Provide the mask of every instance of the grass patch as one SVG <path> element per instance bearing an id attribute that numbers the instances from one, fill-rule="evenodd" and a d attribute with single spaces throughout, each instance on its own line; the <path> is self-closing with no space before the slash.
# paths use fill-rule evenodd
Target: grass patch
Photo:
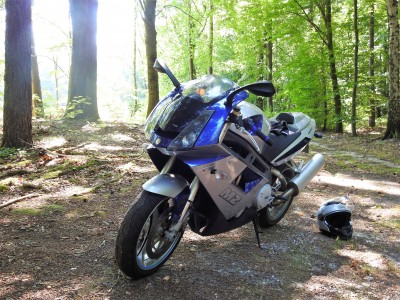
<path id="1" fill-rule="evenodd" d="M 65 207 L 57 204 L 50 204 L 44 206 L 40 208 L 16 208 L 12 210 L 12 213 L 14 214 L 32 216 L 46 215 L 59 214 L 65 211 Z"/>
<path id="2" fill-rule="evenodd" d="M 51 179 L 58 178 L 62 173 L 63 172 L 59 170 L 57 171 L 52 171 L 48 172 L 41 176 L 44 179 Z"/>
<path id="3" fill-rule="evenodd" d="M 1 184 L 0 185 L 0 193 L 1 193 L 5 192 L 9 190 L 9 187 L 5 185 Z"/>
<path id="4" fill-rule="evenodd" d="M 351 155 L 346 155 L 342 154 L 340 155 L 336 155 L 333 157 L 329 157 L 330 163 L 335 165 L 339 167 L 344 171 L 353 171 L 356 169 L 371 173 L 382 175 L 393 174 L 400 174 L 400 168 L 385 166 L 384 167 L 380 164 L 352 157 Z"/>
<path id="5" fill-rule="evenodd" d="M 41 210 L 36 208 L 16 208 L 12 210 L 13 215 L 14 214 L 25 215 L 32 216 L 36 216 L 41 214 Z"/>
<path id="6" fill-rule="evenodd" d="M 392 220 L 388 220 L 377 222 L 377 224 L 387 228 L 400 230 L 400 219 L 390 219 Z"/>
<path id="7" fill-rule="evenodd" d="M 61 205 L 55 204 L 51 204 L 44 206 L 42 209 L 42 214 L 46 215 L 51 214 L 61 213 L 65 211 L 65 207 Z"/>
<path id="8" fill-rule="evenodd" d="M 18 152 L 19 151 L 15 148 L 0 148 L 0 158 L 7 159 L 5 158 L 9 158 L 16 155 Z"/>

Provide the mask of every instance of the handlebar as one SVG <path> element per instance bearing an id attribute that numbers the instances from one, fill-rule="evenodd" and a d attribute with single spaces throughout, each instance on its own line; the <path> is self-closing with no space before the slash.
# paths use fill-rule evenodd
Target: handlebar
<path id="1" fill-rule="evenodd" d="M 261 130 L 257 129 L 252 120 L 247 118 L 248 119 L 243 119 L 243 126 L 246 130 L 251 131 L 252 131 L 262 140 L 270 146 L 274 145 L 273 144 L 269 137 L 270 136 L 265 135 Z"/>

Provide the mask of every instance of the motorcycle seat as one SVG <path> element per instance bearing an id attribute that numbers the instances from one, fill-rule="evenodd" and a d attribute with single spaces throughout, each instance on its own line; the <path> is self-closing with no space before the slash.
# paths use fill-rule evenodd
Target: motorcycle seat
<path id="1" fill-rule="evenodd" d="M 287 135 L 281 134 L 278 135 L 272 132 L 269 135 L 269 137 L 273 145 L 273 146 L 266 145 L 263 150 L 261 155 L 266 161 L 271 162 L 279 155 L 291 144 L 301 135 L 301 131 L 300 130 L 296 131 L 287 130 Z"/>

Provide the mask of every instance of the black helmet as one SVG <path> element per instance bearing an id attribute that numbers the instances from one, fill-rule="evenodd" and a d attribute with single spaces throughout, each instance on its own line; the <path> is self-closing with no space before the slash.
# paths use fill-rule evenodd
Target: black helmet
<path id="1" fill-rule="evenodd" d="M 338 236 L 340 239 L 345 240 L 351 239 L 353 231 L 351 220 L 351 210 L 341 201 L 341 198 L 349 199 L 346 197 L 342 197 L 330 200 L 329 200 L 323 204 L 320 208 L 317 213 L 317 218 L 318 224 L 320 231 L 329 235 L 334 236 Z"/>

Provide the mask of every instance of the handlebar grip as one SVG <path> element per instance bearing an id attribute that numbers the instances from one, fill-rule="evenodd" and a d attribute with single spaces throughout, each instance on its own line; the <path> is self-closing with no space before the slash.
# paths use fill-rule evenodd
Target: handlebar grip
<path id="1" fill-rule="evenodd" d="M 256 127 L 251 119 L 243 119 L 243 125 L 246 130 L 250 131 L 250 130 L 254 132 L 258 137 L 270 146 L 274 145 L 273 144 L 269 137 L 269 136 L 266 135 L 258 129 Z"/>
<path id="2" fill-rule="evenodd" d="M 273 144 L 269 137 L 269 136 L 266 135 L 259 130 L 257 130 L 256 129 L 255 134 L 259 137 L 270 146 L 274 145 Z"/>

